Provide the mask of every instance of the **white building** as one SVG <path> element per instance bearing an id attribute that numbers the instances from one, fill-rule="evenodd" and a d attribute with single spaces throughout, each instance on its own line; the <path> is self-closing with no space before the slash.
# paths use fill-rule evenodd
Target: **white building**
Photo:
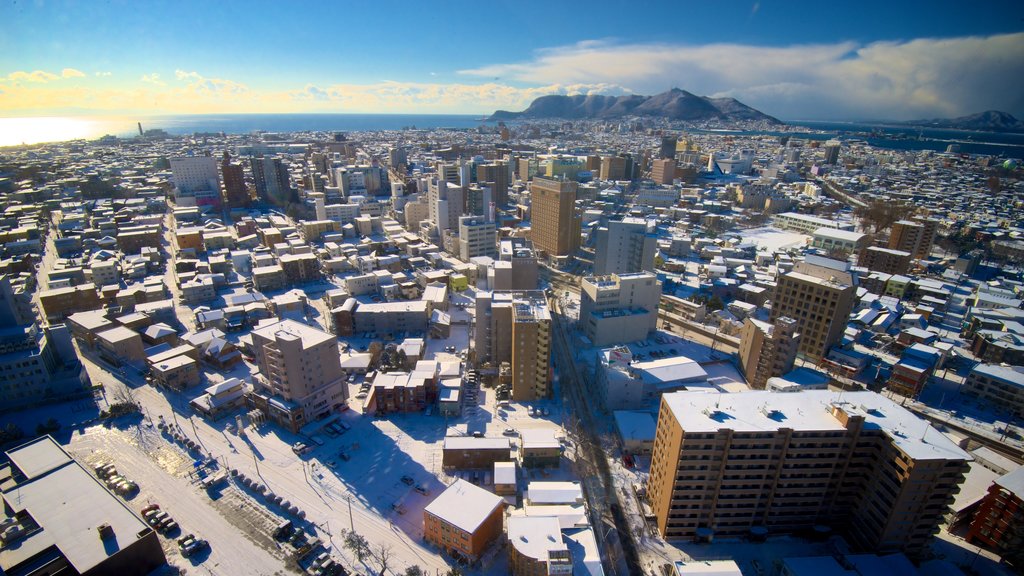
<path id="1" fill-rule="evenodd" d="M 654 261 L 657 250 L 657 240 L 656 235 L 648 233 L 646 220 L 639 218 L 628 217 L 618 221 L 611 221 L 604 227 L 599 228 L 596 232 L 596 245 L 593 269 L 594 275 L 620 274 L 635 273 L 654 270 Z"/>
<path id="2" fill-rule="evenodd" d="M 645 272 L 634 274 L 613 274 L 609 276 L 593 276 L 583 278 L 581 282 L 581 296 L 580 327 L 586 337 L 596 346 L 600 346 L 646 339 L 649 332 L 656 328 L 659 301 L 661 296 L 661 284 L 652 273 Z"/>

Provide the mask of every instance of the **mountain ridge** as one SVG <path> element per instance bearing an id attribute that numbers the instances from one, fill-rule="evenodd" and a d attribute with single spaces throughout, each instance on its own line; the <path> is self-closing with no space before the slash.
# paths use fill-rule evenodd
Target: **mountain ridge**
<path id="1" fill-rule="evenodd" d="M 979 113 L 948 119 L 925 119 L 915 120 L 899 123 L 903 125 L 922 127 L 1003 132 L 1024 132 L 1024 122 L 1005 112 L 994 110 L 989 110 Z"/>
<path id="2" fill-rule="evenodd" d="M 492 121 L 505 120 L 557 118 L 564 119 L 610 119 L 631 116 L 657 117 L 686 121 L 696 121 L 716 119 L 731 121 L 763 121 L 773 124 L 784 124 L 777 119 L 748 106 L 733 98 L 714 98 L 699 96 L 678 88 L 673 88 L 665 92 L 651 96 L 644 96 L 635 94 L 619 96 L 591 95 L 549 95 L 538 97 L 522 112 L 498 110 L 487 119 Z"/>

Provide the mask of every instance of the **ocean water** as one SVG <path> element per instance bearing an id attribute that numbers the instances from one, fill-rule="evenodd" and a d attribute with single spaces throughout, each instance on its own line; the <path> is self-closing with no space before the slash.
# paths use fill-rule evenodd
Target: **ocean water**
<path id="1" fill-rule="evenodd" d="M 143 129 L 160 128 L 173 135 L 180 135 L 204 132 L 242 134 L 259 130 L 271 132 L 397 130 L 414 127 L 421 129 L 444 128 L 467 129 L 487 124 L 477 115 L 369 114 L 222 114 L 218 115 L 191 115 L 84 117 L 0 118 L 0 146 L 6 146 L 78 139 L 95 139 L 107 134 L 130 138 L 138 133 L 137 123 L 141 122 Z M 721 134 L 789 136 L 821 140 L 836 138 L 864 140 L 874 146 L 885 149 L 945 151 L 950 144 L 959 145 L 961 153 L 984 154 L 1024 159 L 1024 134 L 932 129 L 878 124 L 806 121 L 789 123 L 791 129 L 760 131 L 714 131 Z"/>

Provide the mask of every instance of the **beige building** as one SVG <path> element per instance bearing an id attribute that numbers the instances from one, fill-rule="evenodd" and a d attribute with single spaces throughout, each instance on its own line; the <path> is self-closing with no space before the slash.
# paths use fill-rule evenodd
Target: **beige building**
<path id="1" fill-rule="evenodd" d="M 464 262 L 468 262 L 471 258 L 482 256 L 497 257 L 497 234 L 495 223 L 487 221 L 486 217 L 476 216 L 461 216 L 458 221 L 458 258 Z"/>
<path id="2" fill-rule="evenodd" d="M 532 516 L 518 515 L 508 517 L 508 533 L 510 568 L 512 576 L 555 576 L 560 575 L 571 576 L 573 572 L 573 561 L 569 548 L 563 539 L 558 516 Z"/>
<path id="3" fill-rule="evenodd" d="M 659 302 L 661 295 L 661 284 L 653 273 L 645 272 L 633 274 L 613 274 L 606 276 L 594 276 L 582 278 L 581 285 L 580 327 L 583 333 L 596 347 L 639 340 L 645 340 L 650 332 L 656 329 Z"/>
<path id="4" fill-rule="evenodd" d="M 852 309 L 856 292 L 855 280 L 845 263 L 809 255 L 805 261 L 797 264 L 794 270 L 779 277 L 772 301 L 770 320 L 773 325 L 781 316 L 796 319 L 801 336 L 798 352 L 816 363 L 825 357 L 829 348 L 840 340 L 845 329 L 849 315 Z"/>
<path id="5" fill-rule="evenodd" d="M 141 335 L 125 326 L 118 326 L 96 334 L 96 342 L 97 350 L 101 357 L 117 365 L 127 362 L 141 365 L 146 360 Z"/>
<path id="6" fill-rule="evenodd" d="M 284 320 L 253 330 L 251 334 L 259 375 L 253 379 L 254 390 L 249 399 L 249 405 L 263 410 L 272 419 L 294 431 L 309 422 L 345 405 L 346 396 L 337 338 L 329 333 L 293 320 Z"/>
<path id="7" fill-rule="evenodd" d="M 550 256 L 569 256 L 579 247 L 580 241 L 581 221 L 576 212 L 575 204 L 577 188 L 577 183 L 570 181 L 561 181 L 538 177 L 533 180 L 531 186 L 531 236 L 535 249 L 545 252 Z"/>
<path id="8" fill-rule="evenodd" d="M 927 258 L 934 242 L 938 224 L 935 219 L 918 218 L 911 220 L 901 220 L 893 223 L 887 248 L 911 253 L 912 257 L 916 259 Z"/>
<path id="9" fill-rule="evenodd" d="M 456 553 L 470 560 L 478 559 L 490 543 L 494 542 L 502 534 L 504 503 L 503 498 L 459 478 L 424 509 L 424 539 L 450 553 Z"/>
<path id="10" fill-rule="evenodd" d="M 883 553 L 902 552 L 914 557 L 924 552 L 953 500 L 971 457 L 928 423 L 885 397 L 872 392 L 833 392 L 817 390 L 785 395 L 764 391 L 724 395 L 679 391 L 662 397 L 648 488 L 649 498 L 660 534 L 667 539 L 687 538 L 700 540 L 746 536 L 756 529 L 770 533 L 792 533 L 824 524 L 843 534 L 855 548 Z"/>
<path id="11" fill-rule="evenodd" d="M 659 185 L 672 185 L 674 180 L 676 169 L 676 162 L 672 159 L 655 159 L 652 164 L 652 180 Z"/>
<path id="12" fill-rule="evenodd" d="M 744 323 L 740 338 L 739 358 L 740 368 L 749 385 L 756 389 L 764 389 L 769 378 L 783 375 L 793 369 L 801 337 L 797 329 L 797 322 L 792 318 L 780 317 L 772 324 L 767 323 L 748 317 Z"/>
<path id="13" fill-rule="evenodd" d="M 877 271 L 889 274 L 907 274 L 909 270 L 912 256 L 910 252 L 893 249 L 872 246 L 866 248 L 858 261 L 859 265 L 867 268 L 872 271 Z"/>
<path id="14" fill-rule="evenodd" d="M 551 373 L 550 369 L 551 343 L 551 319 L 546 300 L 541 292 L 521 292 L 513 299 L 511 309 L 511 341 L 512 399 L 517 402 L 530 401 L 550 397 Z"/>

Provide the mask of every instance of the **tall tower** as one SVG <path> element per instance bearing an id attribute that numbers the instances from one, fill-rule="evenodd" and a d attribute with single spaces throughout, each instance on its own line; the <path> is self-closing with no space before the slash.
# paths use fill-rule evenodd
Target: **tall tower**
<path id="1" fill-rule="evenodd" d="M 544 251 L 553 256 L 569 256 L 579 247 L 581 222 L 575 208 L 577 184 L 571 181 L 562 181 L 538 177 L 531 182 L 531 238 L 536 249 Z"/>

